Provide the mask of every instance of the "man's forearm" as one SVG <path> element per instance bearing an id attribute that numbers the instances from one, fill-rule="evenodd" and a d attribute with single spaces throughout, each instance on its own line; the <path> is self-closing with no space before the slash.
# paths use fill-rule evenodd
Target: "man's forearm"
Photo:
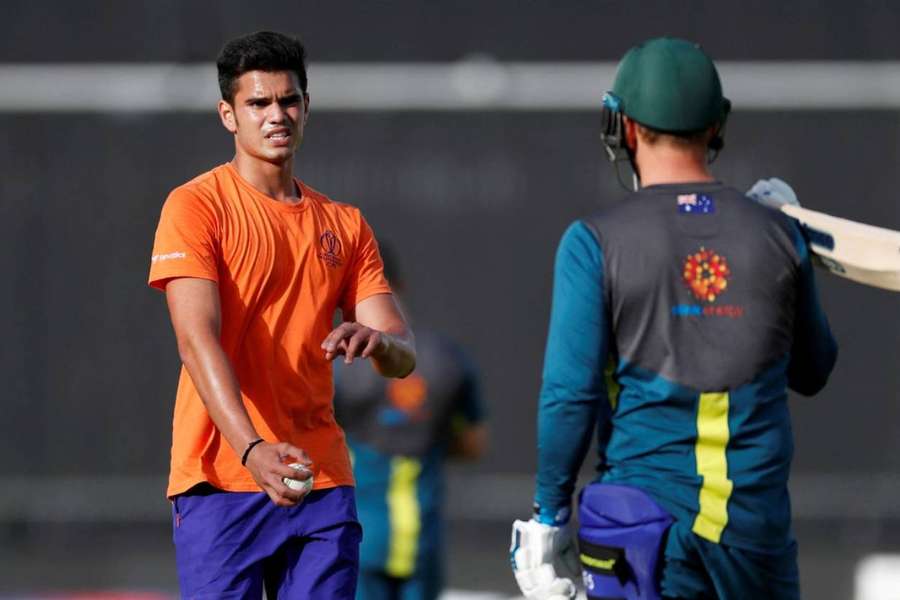
<path id="1" fill-rule="evenodd" d="M 193 339 L 183 341 L 179 340 L 179 351 L 182 360 L 213 422 L 237 454 L 241 455 L 251 441 L 259 438 L 243 403 L 237 378 L 228 358 L 217 339 L 211 336 L 197 336 Z"/>
<path id="2" fill-rule="evenodd" d="M 384 340 L 381 348 L 372 354 L 372 358 L 375 368 L 382 376 L 402 378 L 408 375 L 414 370 L 416 362 L 416 356 L 413 338 L 411 332 L 406 332 L 395 334 L 383 332 Z"/>

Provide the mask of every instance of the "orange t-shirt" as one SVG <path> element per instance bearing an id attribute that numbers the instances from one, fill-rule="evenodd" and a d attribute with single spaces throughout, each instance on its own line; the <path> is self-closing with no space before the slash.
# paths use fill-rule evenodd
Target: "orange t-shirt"
<path id="1" fill-rule="evenodd" d="M 315 489 L 354 484 L 344 433 L 334 419 L 332 369 L 319 345 L 331 330 L 336 307 L 351 311 L 365 297 L 390 292 L 374 235 L 357 208 L 334 202 L 297 180 L 303 199 L 294 205 L 276 201 L 253 188 L 230 164 L 221 165 L 174 190 L 164 204 L 156 234 L 148 284 L 163 291 L 170 278 L 193 277 L 217 281 L 221 303 L 221 343 L 234 368 L 248 414 L 259 435 L 268 441 L 287 441 L 305 450 L 314 463 Z M 170 476 L 167 495 L 171 497 L 203 481 L 228 491 L 259 491 L 257 484 L 213 423 L 186 369 L 182 366 L 175 404 Z"/>

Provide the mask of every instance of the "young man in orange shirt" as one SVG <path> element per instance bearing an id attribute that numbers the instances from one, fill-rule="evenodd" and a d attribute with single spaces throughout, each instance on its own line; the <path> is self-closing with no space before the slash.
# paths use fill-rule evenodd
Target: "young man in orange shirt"
<path id="1" fill-rule="evenodd" d="M 373 233 L 356 208 L 332 201 L 292 176 L 293 157 L 302 140 L 310 106 L 303 45 L 295 39 L 273 32 L 258 32 L 227 43 L 217 61 L 222 98 L 217 108 L 223 126 L 234 136 L 235 158 L 175 189 L 165 203 L 156 234 L 149 283 L 165 293 L 183 364 L 174 411 L 171 470 L 167 495 L 173 500 L 175 545 L 182 595 L 191 598 L 260 598 L 264 587 L 269 598 L 354 598 L 361 531 L 356 515 L 352 471 L 343 432 L 333 417 L 331 361 L 340 356 L 347 363 L 366 357 L 383 377 L 404 377 L 416 366 L 412 335 L 390 292 Z M 308 495 L 285 484 L 311 477 L 315 483 Z M 340 307 L 345 321 L 332 330 L 333 316 Z M 298 472 L 287 463 L 303 464 L 306 468 Z"/>

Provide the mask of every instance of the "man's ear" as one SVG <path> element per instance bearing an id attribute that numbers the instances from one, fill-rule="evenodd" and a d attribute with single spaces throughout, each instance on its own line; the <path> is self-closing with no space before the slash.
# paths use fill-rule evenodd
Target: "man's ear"
<path id="1" fill-rule="evenodd" d="M 638 134 L 637 129 L 637 124 L 628 117 L 623 115 L 622 119 L 624 132 L 624 142 L 627 148 L 633 152 L 636 151 Z"/>
<path id="2" fill-rule="evenodd" d="M 310 97 L 308 93 L 304 92 L 303 94 L 304 106 L 304 112 L 303 121 L 304 127 L 308 120 L 310 113 Z"/>
<path id="3" fill-rule="evenodd" d="M 222 124 L 230 133 L 235 134 L 237 130 L 236 116 L 235 115 L 234 110 L 230 103 L 224 100 L 219 100 L 217 107 L 217 111 L 220 117 Z"/>
<path id="4" fill-rule="evenodd" d="M 722 138 L 722 126 L 720 123 L 716 123 L 707 130 L 705 139 L 707 147 L 715 151 L 720 151 L 724 144 Z"/>

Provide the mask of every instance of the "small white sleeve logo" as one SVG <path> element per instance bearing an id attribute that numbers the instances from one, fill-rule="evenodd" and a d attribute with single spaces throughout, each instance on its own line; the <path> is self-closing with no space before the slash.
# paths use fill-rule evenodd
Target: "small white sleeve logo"
<path id="1" fill-rule="evenodd" d="M 154 263 L 170 260 L 183 259 L 188 255 L 184 252 L 171 252 L 173 253 L 153 255 L 151 260 L 153 264 Z"/>

